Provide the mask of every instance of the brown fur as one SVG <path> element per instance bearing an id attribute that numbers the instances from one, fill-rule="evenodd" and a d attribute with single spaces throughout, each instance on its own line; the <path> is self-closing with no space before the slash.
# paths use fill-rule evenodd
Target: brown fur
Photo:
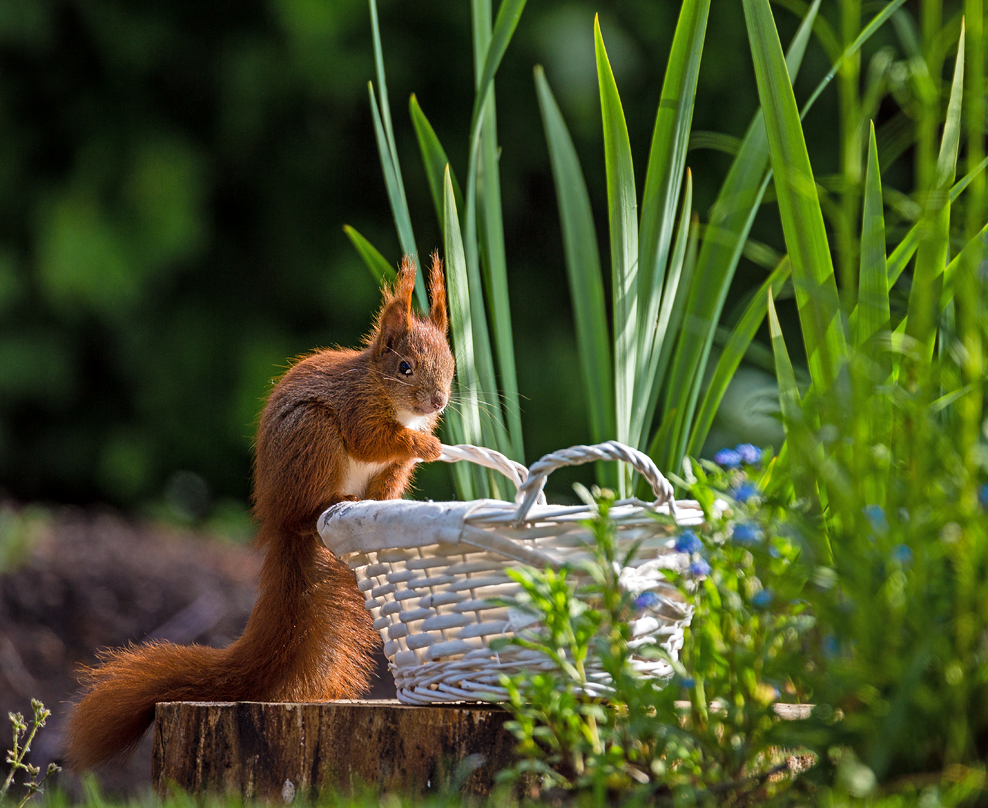
<path id="1" fill-rule="evenodd" d="M 363 350 L 332 349 L 314 353 L 295 364 L 276 385 L 262 413 L 257 436 L 253 509 L 259 524 L 258 545 L 265 550 L 257 600 L 243 635 L 226 649 L 153 643 L 105 652 L 100 665 L 83 672 L 84 695 L 70 717 L 66 758 L 74 769 L 90 768 L 126 752 L 138 742 L 153 720 L 155 703 L 167 701 L 318 701 L 359 696 L 366 689 L 370 674 L 369 653 L 379 640 L 350 570 L 322 545 L 314 526 L 321 511 L 343 499 L 387 499 L 400 498 L 410 483 L 416 459 L 434 460 L 440 455 L 440 443 L 431 433 L 449 396 L 454 364 L 445 337 L 447 319 L 441 261 L 434 255 L 430 282 L 432 302 L 428 319 L 410 310 L 416 268 L 406 258 L 393 288 L 385 290 L 383 305 Z M 358 494 L 342 491 L 350 460 L 386 464 Z M 422 418 L 422 431 L 408 429 L 397 420 L 403 412 Z M 402 361 L 412 367 L 411 375 L 400 371 Z"/>

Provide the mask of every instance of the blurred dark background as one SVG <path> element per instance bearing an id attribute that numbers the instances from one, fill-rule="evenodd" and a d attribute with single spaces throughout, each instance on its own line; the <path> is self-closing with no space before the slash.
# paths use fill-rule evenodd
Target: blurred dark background
<path id="1" fill-rule="evenodd" d="M 252 436 L 263 398 L 289 358 L 319 346 L 354 344 L 365 333 L 378 302 L 377 288 L 341 230 L 349 222 L 394 262 L 400 258 L 375 147 L 366 88 L 374 70 L 366 0 L 241 0 L 235 3 L 180 0 L 4 0 L 0 5 L 0 493 L 21 502 L 95 503 L 247 536 Z M 530 1 L 496 80 L 502 180 L 511 294 L 529 463 L 544 452 L 588 439 L 552 181 L 532 81 L 532 66 L 543 64 L 576 140 L 598 217 L 598 236 L 606 262 L 606 201 L 592 28 L 597 11 L 626 111 L 641 183 L 668 49 L 680 4 L 671 0 L 613 0 L 597 5 L 569 0 Z M 469 3 L 379 2 L 393 119 L 420 250 L 429 251 L 441 243 L 406 108 L 414 91 L 462 178 L 473 85 Z M 741 137 L 758 104 L 740 1 L 713 0 L 693 127 Z M 832 86 L 807 120 L 806 132 L 818 177 L 837 172 L 836 93 Z M 689 156 L 701 222 L 731 161 L 722 151 L 697 147 Z M 803 100 L 830 66 L 817 40 L 812 41 L 796 87 Z M 440 468 L 419 475 L 420 496 L 452 496 L 446 471 Z M 782 239 L 769 203 L 753 235 L 778 251 Z M 745 259 L 737 272 L 735 300 L 765 275 L 766 269 Z M 784 42 L 795 32 L 800 2 L 776 10 Z M 885 171 L 885 182 L 910 181 L 908 155 Z M 893 36 L 886 30 L 867 47 L 865 61 Z M 836 24 L 836 3 L 826 0 L 822 12 Z"/>

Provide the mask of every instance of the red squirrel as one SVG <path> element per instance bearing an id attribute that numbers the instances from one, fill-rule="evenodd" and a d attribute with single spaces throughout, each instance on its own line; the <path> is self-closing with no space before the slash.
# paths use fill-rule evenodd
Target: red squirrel
<path id="1" fill-rule="evenodd" d="M 370 681 L 370 652 L 379 641 L 350 569 L 323 546 L 316 531 L 317 516 L 331 505 L 344 500 L 400 498 L 408 488 L 417 460 L 438 460 L 441 443 L 432 433 L 449 399 L 455 364 L 446 339 L 448 324 L 442 263 L 434 254 L 430 280 L 431 304 L 427 317 L 414 313 L 411 306 L 416 268 L 406 257 L 393 287 L 384 290 L 382 307 L 362 350 L 332 349 L 312 353 L 290 368 L 273 389 L 259 420 L 254 476 L 254 514 L 259 526 L 258 545 L 265 551 L 257 599 L 242 636 L 225 649 L 154 642 L 105 652 L 100 665 L 83 671 L 84 694 L 69 718 L 66 759 L 77 770 L 91 768 L 131 750 L 152 723 L 156 703 L 170 701 L 317 701 L 360 696 Z"/>

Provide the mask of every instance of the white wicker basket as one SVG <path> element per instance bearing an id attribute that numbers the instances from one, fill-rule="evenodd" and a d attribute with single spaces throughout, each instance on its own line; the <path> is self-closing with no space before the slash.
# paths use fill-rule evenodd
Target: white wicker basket
<path id="1" fill-rule="evenodd" d="M 505 568 L 522 564 L 543 568 L 590 557 L 592 537 L 583 522 L 593 516 L 588 506 L 546 506 L 543 491 L 547 475 L 557 468 L 600 460 L 622 460 L 632 465 L 652 486 L 657 499 L 649 504 L 636 499 L 619 501 L 611 511 L 620 545 L 642 542 L 633 567 L 621 571 L 621 582 L 629 592 L 654 592 L 632 624 L 633 645 L 657 643 L 675 657 L 692 614 L 678 590 L 665 579 L 661 569 L 686 569 L 690 557 L 674 549 L 676 530 L 650 517 L 650 511 L 671 514 L 681 526 L 700 524 L 703 513 L 694 501 L 673 501 L 673 488 L 646 455 L 614 441 L 592 446 L 577 446 L 546 455 L 529 469 L 493 451 L 465 445 L 444 447 L 444 462 L 470 461 L 502 472 L 519 486 L 515 504 L 488 499 L 466 502 L 368 501 L 335 504 L 319 518 L 319 530 L 325 544 L 354 570 L 377 629 L 381 632 L 400 701 L 412 705 L 507 696 L 497 677 L 522 668 L 552 668 L 552 663 L 540 654 L 513 646 L 491 652 L 488 641 L 533 627 L 529 615 L 491 602 L 517 595 L 520 587 L 505 574 Z M 671 671 L 666 662 L 636 657 L 635 666 L 644 675 L 667 676 Z M 606 678 L 597 664 L 589 664 L 590 691 L 606 689 Z"/>

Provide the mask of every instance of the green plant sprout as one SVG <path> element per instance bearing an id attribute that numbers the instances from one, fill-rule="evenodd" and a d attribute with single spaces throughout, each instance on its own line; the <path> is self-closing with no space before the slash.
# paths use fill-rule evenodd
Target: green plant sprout
<path id="1" fill-rule="evenodd" d="M 10 766 L 10 771 L 0 790 L 0 805 L 6 805 L 10 788 L 18 771 L 24 771 L 28 778 L 24 784 L 28 792 L 16 806 L 22 808 L 34 795 L 43 793 L 42 786 L 50 777 L 62 768 L 55 763 L 49 763 L 44 777 L 39 781 L 40 768 L 24 762 L 39 729 L 44 726 L 51 713 L 40 700 L 32 699 L 33 720 L 30 729 L 21 713 L 9 713 L 9 718 L 13 728 L 13 748 L 8 751 L 6 761 Z"/>

